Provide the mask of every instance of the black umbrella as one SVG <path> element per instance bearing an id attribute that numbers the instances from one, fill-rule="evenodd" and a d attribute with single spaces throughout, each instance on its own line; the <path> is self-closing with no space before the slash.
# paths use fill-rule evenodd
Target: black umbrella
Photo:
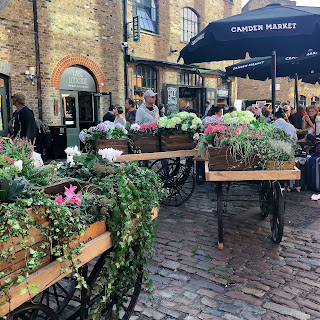
<path id="1" fill-rule="evenodd" d="M 276 52 L 282 56 L 297 55 L 301 55 L 306 48 L 320 49 L 320 8 L 314 7 L 306 7 L 284 6 L 277 4 L 273 4 L 266 7 L 212 22 L 196 36 L 190 40 L 189 44 L 181 50 L 179 60 L 181 56 L 186 64 L 201 62 L 205 62 L 238 59 L 244 59 L 247 52 L 253 57 L 260 57 L 272 54 L 272 93 L 273 107 L 275 102 Z"/>
<path id="2" fill-rule="evenodd" d="M 299 57 L 297 56 L 277 57 L 277 77 L 295 77 L 296 73 L 298 76 L 307 75 L 320 72 L 320 53 L 311 49 Z M 243 78 L 249 77 L 251 79 L 264 81 L 268 78 L 271 78 L 271 71 L 272 59 L 271 55 L 266 57 L 256 58 L 249 59 L 233 65 L 226 67 L 226 76 L 231 76 Z"/>

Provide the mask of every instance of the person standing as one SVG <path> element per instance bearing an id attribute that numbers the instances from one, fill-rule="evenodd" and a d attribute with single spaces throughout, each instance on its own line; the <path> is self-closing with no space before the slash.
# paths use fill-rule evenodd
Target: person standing
<path id="1" fill-rule="evenodd" d="M 131 124 L 135 123 L 136 114 L 135 103 L 132 99 L 129 98 L 125 100 L 125 109 L 127 110 L 126 121 L 129 125 L 133 125 Z"/>
<path id="2" fill-rule="evenodd" d="M 26 96 L 20 92 L 16 92 L 12 97 L 12 102 L 16 109 L 12 116 L 10 123 L 11 124 L 10 137 L 16 138 L 14 137 L 26 138 L 34 143 L 38 132 L 38 127 L 35 120 L 33 111 L 26 106 L 25 105 Z"/>
<path id="3" fill-rule="evenodd" d="M 120 106 L 116 106 L 116 108 L 114 110 L 115 118 L 114 123 L 115 125 L 119 124 L 125 127 L 126 125 L 126 120 L 123 116 L 123 108 Z"/>
<path id="4" fill-rule="evenodd" d="M 136 113 L 136 123 L 139 124 L 149 124 L 153 122 L 158 121 L 159 117 L 159 111 L 158 107 L 154 104 L 155 102 L 156 97 L 157 93 L 156 93 L 151 90 L 146 90 L 144 94 L 144 101 L 139 107 Z"/>
<path id="5" fill-rule="evenodd" d="M 114 122 L 115 118 L 115 116 L 114 111 L 116 107 L 113 105 L 112 104 L 109 108 L 109 110 L 103 117 L 103 122 L 107 121 Z"/>
<path id="6" fill-rule="evenodd" d="M 210 103 L 209 101 L 206 101 L 205 106 L 205 112 L 202 118 L 203 119 L 205 119 L 208 115 L 208 113 L 210 109 L 211 108 Z"/>

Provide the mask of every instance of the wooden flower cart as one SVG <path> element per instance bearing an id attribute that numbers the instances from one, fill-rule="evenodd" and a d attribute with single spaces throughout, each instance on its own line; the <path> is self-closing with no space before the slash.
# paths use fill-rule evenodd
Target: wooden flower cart
<path id="1" fill-rule="evenodd" d="M 69 269 L 70 261 L 66 261 L 60 262 L 59 259 L 50 262 L 46 259 L 40 268 L 31 274 L 27 280 L 10 288 L 6 295 L 0 297 L 0 302 L 6 302 L 0 305 L 0 316 L 7 316 L 7 319 L 17 320 L 30 319 L 43 319 L 60 320 L 63 311 L 63 319 L 87 319 L 89 310 L 100 298 L 99 294 L 93 295 L 86 287 L 77 288 L 78 282 L 73 279 L 71 270 Z M 76 236 L 76 242 L 85 244 L 81 250 L 81 254 L 73 259 L 74 262 L 78 260 L 79 274 L 83 276 L 89 288 L 94 285 L 101 275 L 105 272 L 104 267 L 106 257 L 112 253 L 112 246 L 111 233 L 106 230 L 106 224 L 101 220 L 90 225 L 86 230 L 84 236 Z M 123 307 L 124 312 L 120 319 L 122 320 L 129 319 L 131 314 L 138 299 L 142 282 L 142 272 L 134 284 L 132 291 L 127 302 Z M 66 183 L 59 183 L 46 187 L 44 191 L 48 194 L 56 194 L 62 190 L 66 184 Z M 98 187 L 89 183 L 68 180 L 67 183 L 79 186 L 84 190 L 93 191 Z M 102 313 L 107 315 L 112 311 L 118 296 L 111 295 L 111 299 Z M 30 284 L 38 285 L 37 293 L 33 293 L 30 289 Z M 156 218 L 158 214 L 157 207 L 152 210 L 152 220 Z M 138 219 L 132 219 L 131 233 L 133 233 L 135 224 Z M 64 312 L 65 308 L 72 303 L 72 311 Z M 28 293 L 21 295 L 21 291 L 27 289 Z M 11 297 L 10 302 L 7 302 L 7 296 Z M 39 239 L 35 238 L 39 241 L 43 240 L 40 234 Z M 43 219 L 45 224 L 50 223 L 45 219 Z M 137 267 L 142 271 L 142 265 Z M 61 270 L 70 270 L 62 273 Z M 128 292 L 123 292 L 124 296 Z"/>
<path id="2" fill-rule="evenodd" d="M 293 170 L 265 170 L 233 171 L 209 171 L 209 162 L 205 161 L 205 171 L 206 181 L 211 181 L 215 183 L 215 190 L 217 201 L 218 231 L 218 245 L 219 249 L 223 249 L 223 197 L 223 193 L 222 184 L 231 182 L 232 181 L 255 181 L 260 184 L 259 192 L 260 206 L 263 217 L 267 217 L 270 213 L 270 221 L 272 236 L 272 240 L 276 243 L 280 243 L 283 235 L 285 203 L 284 189 L 281 185 L 280 181 L 284 181 L 300 179 L 300 170 L 295 167 Z"/>

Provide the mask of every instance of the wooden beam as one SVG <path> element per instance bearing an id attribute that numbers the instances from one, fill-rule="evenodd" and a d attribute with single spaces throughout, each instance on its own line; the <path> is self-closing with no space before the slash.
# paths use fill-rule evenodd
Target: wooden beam
<path id="1" fill-rule="evenodd" d="M 300 170 L 295 167 L 293 170 L 264 170 L 242 171 L 209 171 L 208 162 L 207 160 L 205 163 L 205 169 L 206 181 L 252 181 L 275 180 L 296 180 L 300 179 Z"/>

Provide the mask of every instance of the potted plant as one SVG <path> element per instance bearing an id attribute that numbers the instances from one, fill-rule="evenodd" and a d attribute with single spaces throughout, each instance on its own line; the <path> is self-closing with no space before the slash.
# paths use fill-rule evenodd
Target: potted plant
<path id="1" fill-rule="evenodd" d="M 128 153 L 128 132 L 125 127 L 119 124 L 115 124 L 109 121 L 104 121 L 106 122 L 101 123 L 96 126 L 91 127 L 87 129 L 82 130 L 79 135 L 80 140 L 85 144 L 85 150 L 89 153 L 95 152 L 98 153 L 99 149 L 112 148 L 117 149 L 123 151 L 123 155 Z"/>
<path id="2" fill-rule="evenodd" d="M 132 141 L 133 145 L 132 151 L 135 153 L 139 152 L 146 153 L 151 153 L 160 151 L 160 145 L 159 136 L 156 131 L 157 126 L 157 122 L 153 122 L 149 124 L 132 124 L 129 131 L 130 135 L 129 136 Z"/>
<path id="3" fill-rule="evenodd" d="M 202 127 L 202 123 L 201 119 L 197 117 L 195 113 L 182 112 L 177 113 L 179 114 L 172 115 L 165 117 L 160 118 L 158 122 L 157 129 L 161 136 L 161 151 L 170 151 L 184 149 L 193 149 L 196 141 L 199 139 L 199 133 Z"/>
<path id="4" fill-rule="evenodd" d="M 223 171 L 226 170 L 234 170 L 277 169 L 293 169 L 294 163 L 294 152 L 292 146 L 293 142 L 288 134 L 282 128 L 277 128 L 271 124 L 259 123 L 250 115 L 251 113 L 236 111 L 234 115 L 228 116 L 224 120 L 224 125 L 210 125 L 206 128 L 198 146 L 199 153 L 203 155 L 208 148 L 209 170 Z M 288 162 L 290 160 L 290 167 L 284 167 L 283 164 Z"/>

